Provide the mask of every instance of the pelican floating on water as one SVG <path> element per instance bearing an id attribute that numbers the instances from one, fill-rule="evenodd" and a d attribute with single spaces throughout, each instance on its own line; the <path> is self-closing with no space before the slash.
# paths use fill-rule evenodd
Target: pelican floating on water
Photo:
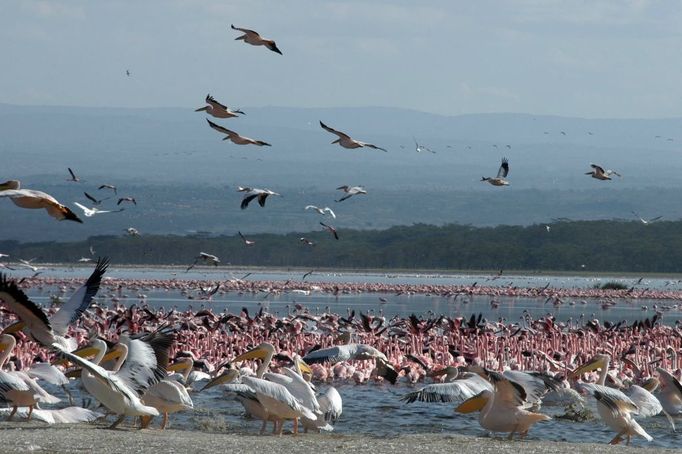
<path id="1" fill-rule="evenodd" d="M 341 146 L 348 149 L 354 149 L 361 148 L 365 147 L 375 149 L 387 152 L 387 150 L 383 148 L 377 146 L 373 144 L 367 143 L 353 139 L 348 135 L 344 133 L 329 127 L 320 121 L 320 126 L 327 131 L 338 136 L 340 138 L 330 143 L 334 144 L 337 143 Z"/>
<path id="2" fill-rule="evenodd" d="M 83 223 L 74 212 L 64 205 L 63 205 L 50 195 L 41 191 L 26 189 L 22 189 L 19 180 L 10 180 L 0 184 L 0 197 L 7 197 L 11 199 L 13 203 L 19 207 L 29 209 L 45 209 L 49 215 L 59 220 L 68 220 Z"/>
<path id="3" fill-rule="evenodd" d="M 270 50 L 281 55 L 283 54 L 276 45 L 275 41 L 263 38 L 255 31 L 247 29 L 236 27 L 233 25 L 231 25 L 231 29 L 245 33 L 241 36 L 234 39 L 237 40 L 242 40 L 246 43 L 256 46 L 262 45 L 266 47 Z"/>

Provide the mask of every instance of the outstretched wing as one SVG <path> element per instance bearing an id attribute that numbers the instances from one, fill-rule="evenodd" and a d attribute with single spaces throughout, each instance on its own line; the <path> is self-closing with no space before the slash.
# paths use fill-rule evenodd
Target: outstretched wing
<path id="1" fill-rule="evenodd" d="M 235 26 L 231 24 L 231 28 L 234 30 L 237 30 L 247 34 L 253 34 L 257 36 L 260 36 L 256 31 L 248 29 L 236 27 Z"/>
<path id="2" fill-rule="evenodd" d="M 102 278 L 109 265 L 109 259 L 105 257 L 99 259 L 94 270 L 84 285 L 80 287 L 64 305 L 53 315 L 49 319 L 54 332 L 59 335 L 65 335 L 70 325 L 76 322 L 90 305 L 92 300 L 99 290 Z"/>
<path id="3" fill-rule="evenodd" d="M 215 108 L 221 108 L 225 110 L 228 108 L 224 105 L 215 100 L 209 93 L 204 101 L 209 104 Z"/>
<path id="4" fill-rule="evenodd" d="M 336 135 L 340 138 L 343 138 L 350 139 L 350 136 L 342 132 L 336 130 L 326 125 L 321 121 L 320 120 L 320 124 L 322 128 L 331 133 Z"/>
<path id="5" fill-rule="evenodd" d="M 210 121 L 211 120 L 206 119 L 210 126 L 212 128 L 217 131 L 222 133 L 228 135 L 228 136 L 237 134 L 235 132 L 230 130 Z"/>
<path id="6" fill-rule="evenodd" d="M 501 165 L 498 171 L 497 178 L 504 178 L 508 175 L 509 169 L 508 159 L 504 158 L 503 157 Z"/>
<path id="7" fill-rule="evenodd" d="M 8 276 L 0 273 L 0 298 L 18 317 L 32 331 L 36 328 L 40 330 L 51 331 L 51 325 L 49 320 L 43 310 L 28 298 L 26 294 L 18 287 L 15 280 L 9 280 Z"/>
<path id="8" fill-rule="evenodd" d="M 250 202 L 257 197 L 259 197 L 259 194 L 250 194 L 252 195 L 247 194 L 243 199 L 240 206 L 242 210 L 243 209 L 246 209 Z"/>
<path id="9" fill-rule="evenodd" d="M 377 146 L 369 143 L 363 143 L 363 146 L 366 147 L 374 149 L 381 150 L 385 152 L 387 152 L 387 150 L 383 148 Z"/>

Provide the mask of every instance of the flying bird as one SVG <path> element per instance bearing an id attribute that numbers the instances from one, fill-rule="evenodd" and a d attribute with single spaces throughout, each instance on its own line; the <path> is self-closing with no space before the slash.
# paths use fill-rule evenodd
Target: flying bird
<path id="1" fill-rule="evenodd" d="M 304 237 L 300 237 L 299 240 L 300 242 L 305 244 L 309 246 L 315 246 L 315 242 Z"/>
<path id="2" fill-rule="evenodd" d="M 346 195 L 339 199 L 334 201 L 341 202 L 355 195 L 360 194 L 367 194 L 366 190 L 361 186 L 353 186 L 344 185 L 335 189 L 345 191 Z"/>
<path id="3" fill-rule="evenodd" d="M 239 230 L 238 233 L 240 237 L 246 246 L 251 246 L 255 244 L 255 241 L 251 240 L 248 240 Z"/>
<path id="4" fill-rule="evenodd" d="M 81 204 L 77 202 L 73 203 L 82 210 L 85 217 L 91 217 L 97 214 L 111 213 L 124 211 L 124 208 L 119 209 L 114 211 L 110 210 L 101 210 L 95 207 L 91 208 L 88 208 Z"/>
<path id="5" fill-rule="evenodd" d="M 260 146 L 272 146 L 269 143 L 259 140 L 252 139 L 244 136 L 242 136 L 235 132 L 214 123 L 207 119 L 210 127 L 217 131 L 227 135 L 222 140 L 229 140 L 238 145 L 248 145 L 250 144 Z"/>
<path id="6" fill-rule="evenodd" d="M 387 150 L 372 144 L 359 141 L 352 138 L 346 134 L 329 127 L 320 121 L 321 127 L 327 131 L 338 136 L 340 138 L 330 143 L 334 144 L 337 143 L 341 146 L 345 148 L 352 149 L 361 148 L 365 147 L 380 150 L 387 152 Z"/>
<path id="7" fill-rule="evenodd" d="M 231 25 L 231 29 L 240 31 L 245 34 L 234 39 L 237 40 L 242 40 L 246 43 L 255 46 L 263 45 L 268 48 L 268 49 L 281 55 L 283 55 L 276 45 L 275 41 L 263 38 L 255 31 L 247 29 L 235 27 L 234 25 Z"/>
<path id="8" fill-rule="evenodd" d="M 96 205 L 100 205 L 104 200 L 108 200 L 108 198 L 99 200 L 94 197 L 86 192 L 84 192 L 84 195 L 91 201 Z"/>
<path id="9" fill-rule="evenodd" d="M 0 197 L 7 197 L 11 199 L 14 204 L 22 208 L 31 209 L 45 209 L 49 215 L 59 220 L 69 220 L 82 223 L 76 214 L 67 207 L 58 202 L 55 198 L 48 194 L 40 191 L 25 189 L 20 189 L 20 182 L 17 180 L 10 180 L 0 184 Z"/>
<path id="10" fill-rule="evenodd" d="M 663 216 L 659 216 L 649 219 L 645 219 L 640 216 L 637 212 L 633 211 L 632 212 L 632 213 L 635 217 L 639 219 L 642 224 L 647 225 L 656 221 L 660 220 Z"/>
<path id="11" fill-rule="evenodd" d="M 125 229 L 128 235 L 133 237 L 140 236 L 140 233 L 136 228 L 130 227 L 126 229 Z"/>
<path id="12" fill-rule="evenodd" d="M 593 170 L 589 172 L 585 173 L 585 175 L 589 175 L 593 178 L 601 180 L 611 180 L 611 175 L 615 175 L 621 178 L 620 174 L 612 170 L 604 170 L 603 167 L 599 166 L 595 164 L 590 164 Z"/>
<path id="13" fill-rule="evenodd" d="M 108 184 L 104 184 L 98 187 L 99 190 L 106 189 L 110 189 L 114 191 L 114 194 L 117 194 L 117 187 L 113 185 Z"/>
<path id="14" fill-rule="evenodd" d="M 136 205 L 137 205 L 136 200 L 134 197 L 123 197 L 118 199 L 117 205 L 119 205 L 124 202 L 130 202 Z"/>
<path id="15" fill-rule="evenodd" d="M 244 196 L 240 206 L 242 210 L 246 209 L 249 204 L 253 199 L 257 198 L 260 206 L 264 208 L 267 197 L 271 195 L 281 195 L 268 189 L 248 188 L 241 188 L 241 187 L 237 190 L 241 192 L 246 192 Z"/>
<path id="16" fill-rule="evenodd" d="M 205 98 L 205 102 L 209 105 L 202 107 L 195 110 L 195 112 L 206 111 L 210 115 L 216 118 L 229 118 L 238 117 L 238 114 L 246 115 L 243 111 L 239 110 L 233 110 L 215 100 L 209 93 Z"/>
<path id="17" fill-rule="evenodd" d="M 421 152 L 426 151 L 436 154 L 436 152 L 432 150 L 425 146 L 421 145 L 417 142 L 416 138 L 413 137 L 413 139 L 415 143 L 415 149 L 417 153 Z"/>
<path id="18" fill-rule="evenodd" d="M 131 76 L 131 72 L 128 70 L 126 70 L 126 76 L 130 77 Z"/>
<path id="19" fill-rule="evenodd" d="M 310 205 L 309 205 L 304 208 L 307 210 L 312 209 L 316 211 L 318 213 L 322 215 L 324 215 L 328 213 L 331 217 L 335 219 L 337 217 L 336 216 L 332 209 L 328 207 L 320 208 L 316 206 Z"/>
<path id="20" fill-rule="evenodd" d="M 505 186 L 510 184 L 505 178 L 507 177 L 509 170 L 509 166 L 507 158 L 503 158 L 501 165 L 495 178 L 487 177 L 482 177 L 481 181 L 486 181 L 495 186 Z"/>
<path id="21" fill-rule="evenodd" d="M 78 182 L 80 182 L 80 178 L 75 175 L 71 168 L 68 168 L 68 172 L 70 173 L 71 177 L 70 179 L 67 179 L 67 181 Z"/>
<path id="22" fill-rule="evenodd" d="M 199 252 L 201 253 L 196 257 L 194 262 L 187 268 L 186 273 L 190 270 L 200 261 L 216 266 L 220 263 L 220 259 L 217 256 L 203 252 Z"/>
<path id="23" fill-rule="evenodd" d="M 331 233 L 337 241 L 339 238 L 338 234 L 336 230 L 333 226 L 328 225 L 322 222 L 320 222 L 320 225 L 322 225 L 324 229 Z"/>

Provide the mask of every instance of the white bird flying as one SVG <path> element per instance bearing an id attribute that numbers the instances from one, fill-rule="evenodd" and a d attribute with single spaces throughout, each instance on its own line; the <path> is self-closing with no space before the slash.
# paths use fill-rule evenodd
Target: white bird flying
<path id="1" fill-rule="evenodd" d="M 101 210 L 96 207 L 90 208 L 88 208 L 81 204 L 77 202 L 73 203 L 82 210 L 85 217 L 91 217 L 97 214 L 111 213 L 124 211 L 126 209 L 122 208 L 118 210 L 111 211 L 113 210 Z"/>
<path id="2" fill-rule="evenodd" d="M 507 177 L 509 170 L 509 166 L 507 158 L 503 158 L 501 165 L 495 178 L 487 177 L 482 177 L 481 181 L 486 181 L 492 185 L 497 186 L 505 186 L 510 184 L 505 178 Z"/>
<path id="3" fill-rule="evenodd" d="M 48 194 L 40 191 L 25 189 L 20 189 L 20 182 L 17 180 L 10 180 L 0 184 L 0 197 L 7 197 L 11 199 L 14 204 L 22 208 L 31 209 L 45 209 L 49 215 L 59 220 L 69 220 L 82 223 L 75 213 L 65 206 L 58 202 L 55 198 Z"/>
<path id="4" fill-rule="evenodd" d="M 328 213 L 331 217 L 335 219 L 337 217 L 336 216 L 332 209 L 328 207 L 320 208 L 316 206 L 310 205 L 309 205 L 305 207 L 305 210 L 313 209 L 314 210 L 318 213 L 322 215 L 324 215 Z"/>
<path id="5" fill-rule="evenodd" d="M 372 144 L 356 140 L 352 138 L 348 135 L 342 132 L 336 130 L 326 125 L 320 121 L 321 127 L 327 131 L 338 136 L 339 138 L 331 143 L 337 143 L 341 146 L 348 149 L 352 149 L 361 148 L 365 147 L 375 149 L 387 152 L 387 150 Z"/>
<path id="6" fill-rule="evenodd" d="M 333 226 L 325 224 L 321 222 L 320 221 L 320 225 L 331 234 L 333 235 L 336 240 L 339 240 L 339 236 L 336 229 Z"/>
<path id="7" fill-rule="evenodd" d="M 79 177 L 77 177 L 70 167 L 69 169 L 68 167 L 68 171 L 70 174 L 71 178 L 67 179 L 67 181 L 78 182 L 80 182 L 81 181 Z"/>
<path id="8" fill-rule="evenodd" d="M 260 206 L 264 208 L 267 197 L 271 195 L 276 195 L 278 196 L 281 195 L 268 189 L 249 188 L 245 188 L 239 187 L 238 191 L 245 192 L 243 199 L 240 206 L 242 210 L 247 208 L 251 201 L 257 198 Z"/>
<path id="9" fill-rule="evenodd" d="M 309 352 L 302 360 L 308 364 L 323 363 L 335 364 L 342 361 L 359 360 L 375 360 L 381 376 L 395 384 L 398 374 L 383 353 L 370 345 L 353 343 L 349 343 Z"/>
<path id="10" fill-rule="evenodd" d="M 282 53 L 276 45 L 275 41 L 263 38 L 255 31 L 247 29 L 235 27 L 234 25 L 231 25 L 231 29 L 245 33 L 241 36 L 234 39 L 237 40 L 242 40 L 246 43 L 255 46 L 263 45 L 272 51 L 282 55 Z"/>
<path id="11" fill-rule="evenodd" d="M 89 200 L 93 202 L 94 205 L 100 205 L 104 200 L 108 200 L 108 198 L 102 199 L 100 200 L 91 195 L 86 192 L 84 192 L 84 194 Z"/>
<path id="12" fill-rule="evenodd" d="M 251 246 L 255 244 L 255 241 L 251 240 L 248 240 L 239 230 L 238 233 L 240 237 L 246 246 Z"/>
<path id="13" fill-rule="evenodd" d="M 204 263 L 209 264 L 216 266 L 220 263 L 220 259 L 217 256 L 203 252 L 199 252 L 201 253 L 196 257 L 194 262 L 187 268 L 186 272 L 192 269 L 199 261 L 203 261 Z"/>
<path id="14" fill-rule="evenodd" d="M 110 263 L 106 257 L 98 260 L 96 267 L 84 285 L 80 287 L 60 309 L 48 318 L 45 312 L 37 305 L 27 297 L 14 280 L 10 280 L 4 275 L 0 274 L 0 299 L 16 314 L 20 321 L 2 331 L 8 333 L 15 332 L 23 328 L 37 342 L 49 348 L 57 344 L 66 350 L 71 351 L 76 348 L 75 339 L 65 337 L 70 326 L 76 322 L 90 305 L 92 300 L 99 290 L 102 278 Z"/>
<path id="15" fill-rule="evenodd" d="M 260 146 L 272 146 L 269 143 L 259 140 L 252 139 L 248 137 L 242 136 L 237 133 L 212 122 L 207 119 L 210 127 L 219 132 L 226 135 L 222 140 L 229 140 L 238 145 L 248 145 L 250 144 Z"/>
<path id="16" fill-rule="evenodd" d="M 585 173 L 585 175 L 589 175 L 593 178 L 601 180 L 611 180 L 611 175 L 615 175 L 621 178 L 621 175 L 615 171 L 611 170 L 606 170 L 602 167 L 591 163 L 590 165 L 593 170 L 589 172 Z"/>
<path id="17" fill-rule="evenodd" d="M 238 114 L 246 114 L 239 109 L 233 110 L 222 104 L 216 101 L 210 94 L 206 96 L 205 102 L 209 105 L 196 109 L 195 112 L 206 111 L 210 115 L 216 118 L 229 118 L 238 117 Z"/>
<path id="18" fill-rule="evenodd" d="M 427 151 L 433 153 L 431 154 L 436 154 L 436 152 L 432 150 L 425 146 L 421 145 L 417 142 L 416 138 L 413 137 L 413 139 L 415 143 L 415 149 L 418 153 L 420 152 Z"/>
<path id="19" fill-rule="evenodd" d="M 334 201 L 341 202 L 355 195 L 362 194 L 367 194 L 367 191 L 361 186 L 353 186 L 344 185 L 335 189 L 344 191 L 346 194 L 341 198 Z"/>
<path id="20" fill-rule="evenodd" d="M 117 194 L 117 187 L 113 185 L 109 184 L 102 184 L 104 185 L 100 185 L 98 189 L 100 190 L 105 189 L 109 189 L 114 191 L 114 194 Z"/>
<path id="21" fill-rule="evenodd" d="M 649 219 L 645 219 L 638 214 L 637 212 L 633 211 L 632 212 L 632 213 L 635 217 L 639 219 L 642 224 L 647 225 L 659 220 L 664 216 L 659 216 Z"/>
<path id="22" fill-rule="evenodd" d="M 129 197 L 123 197 L 118 199 L 117 205 L 119 205 L 124 202 L 129 202 L 135 204 L 133 205 L 137 205 L 136 200 L 134 197 L 127 196 Z"/>
<path id="23" fill-rule="evenodd" d="M 129 236 L 136 237 L 140 236 L 140 233 L 136 228 L 130 227 L 126 229 L 125 230 Z"/>

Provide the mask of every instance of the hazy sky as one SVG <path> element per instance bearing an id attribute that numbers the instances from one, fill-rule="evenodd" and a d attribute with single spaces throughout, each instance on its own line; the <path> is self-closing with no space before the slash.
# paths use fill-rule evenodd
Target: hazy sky
<path id="1" fill-rule="evenodd" d="M 0 103 L 146 107 L 177 106 L 198 107 L 208 91 L 230 106 L 392 106 L 445 114 L 489 112 L 521 112 L 591 117 L 659 117 L 682 116 L 682 0 L 616 0 L 402 1 L 164 0 L 96 1 L 56 0 L 1 0 L 0 5 Z M 230 24 L 259 31 L 264 37 L 275 39 L 284 56 L 234 40 L 238 33 L 229 29 Z"/>

